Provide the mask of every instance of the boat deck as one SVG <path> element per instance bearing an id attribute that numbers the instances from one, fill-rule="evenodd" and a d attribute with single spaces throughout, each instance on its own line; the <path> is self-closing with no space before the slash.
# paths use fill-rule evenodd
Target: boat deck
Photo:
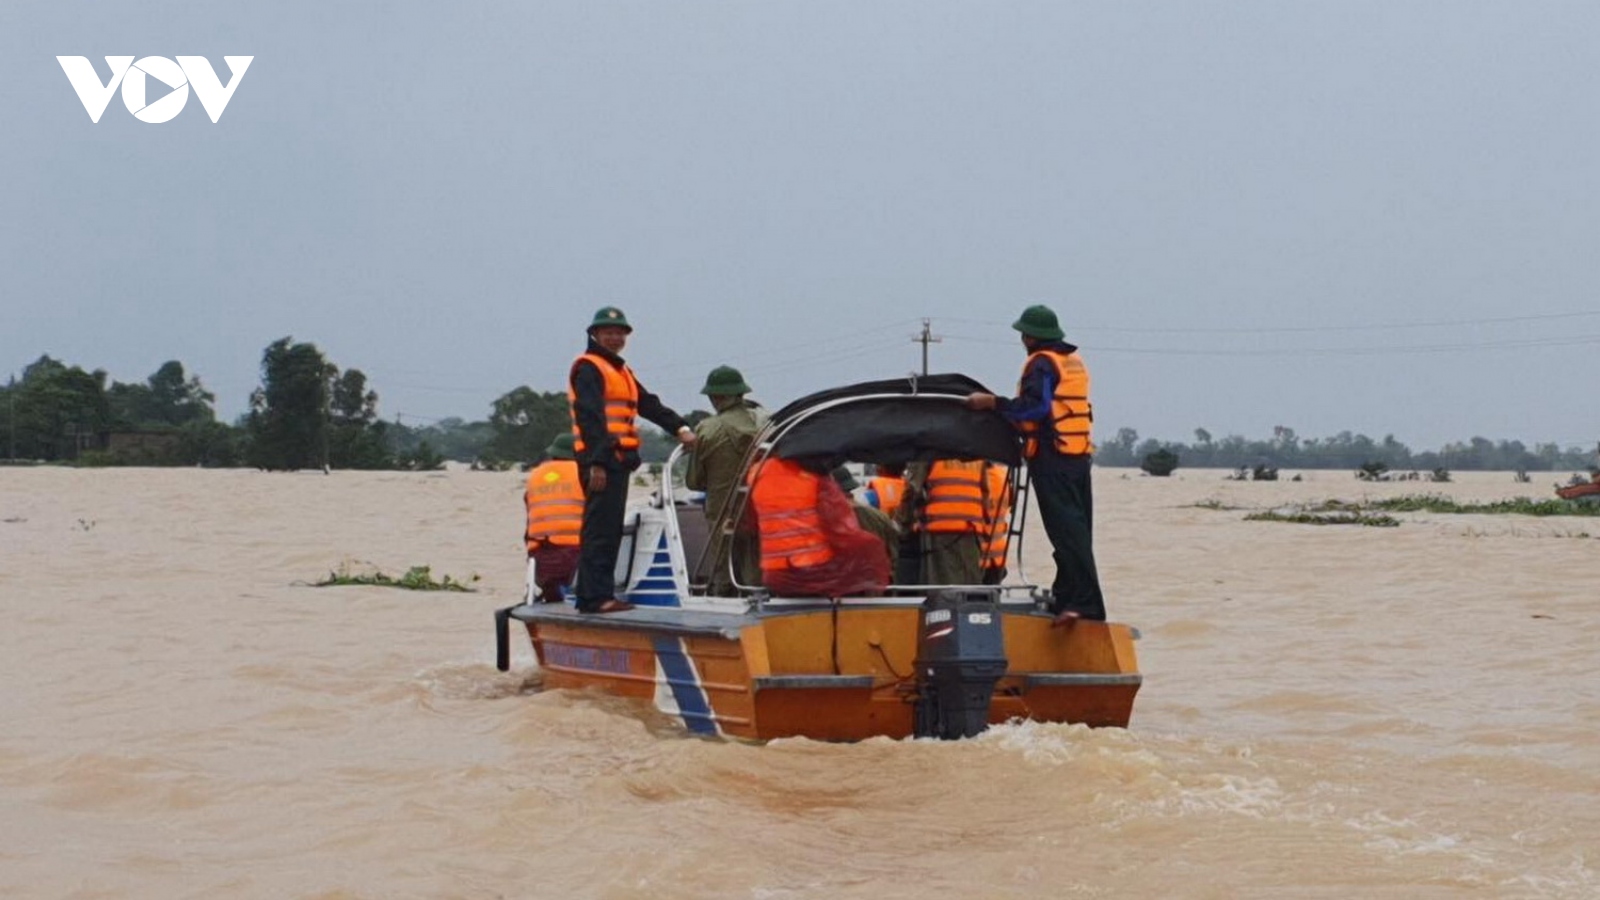
<path id="1" fill-rule="evenodd" d="M 737 639 L 743 629 L 777 617 L 807 614 L 830 608 L 825 603 L 788 606 L 769 606 L 743 613 L 673 607 L 638 606 L 631 610 L 602 614 L 581 613 L 567 604 L 521 604 L 507 610 L 509 617 L 530 624 L 578 625 L 600 629 L 628 631 L 647 631 L 683 635 L 716 636 L 731 640 Z M 1050 614 L 1023 604 L 1015 604 L 1013 608 L 1001 608 L 1006 615 L 1052 618 Z M 870 608 L 877 604 L 851 603 L 846 609 Z M 904 607 L 904 603 L 884 603 L 885 607 Z"/>
<path id="2" fill-rule="evenodd" d="M 743 628 L 758 624 L 763 617 L 758 615 L 664 607 L 639 606 L 631 610 L 601 614 L 581 613 L 567 604 L 522 604 L 508 610 L 510 618 L 532 624 L 580 625 L 585 627 L 626 631 L 651 631 L 669 634 L 721 637 L 730 640 L 737 640 Z"/>

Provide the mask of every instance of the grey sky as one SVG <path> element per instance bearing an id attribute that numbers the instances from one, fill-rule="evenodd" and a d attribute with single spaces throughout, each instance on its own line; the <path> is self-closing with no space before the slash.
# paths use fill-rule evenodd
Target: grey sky
<path id="1" fill-rule="evenodd" d="M 833 384 L 912 371 L 920 316 L 934 319 L 933 365 L 1009 389 L 1023 357 L 1009 324 L 1028 302 L 1052 303 L 1093 370 L 1098 429 L 1188 440 L 1195 427 L 1262 438 L 1280 423 L 1308 436 L 1392 433 L 1418 450 L 1474 435 L 1583 445 L 1597 438 L 1593 394 L 1600 377 L 1600 94 L 1595 78 L 1600 6 L 1591 2 L 997 3 L 899 2 L 69 3 L 12 0 L 0 6 L 0 374 L 46 353 L 135 382 L 175 357 L 204 379 L 227 419 L 243 411 L 265 345 L 284 334 L 315 342 L 340 366 L 366 371 L 386 415 L 484 417 L 493 398 L 519 384 L 559 391 L 594 307 L 615 301 L 638 327 L 628 354 L 645 383 L 682 411 L 702 404 L 695 391 L 712 365 L 736 363 L 769 405 Z M 256 57 L 218 125 L 193 100 L 172 123 L 141 124 L 116 99 L 93 125 L 54 56 L 88 55 L 103 79 L 106 55 L 205 55 L 226 80 L 225 54 Z"/>

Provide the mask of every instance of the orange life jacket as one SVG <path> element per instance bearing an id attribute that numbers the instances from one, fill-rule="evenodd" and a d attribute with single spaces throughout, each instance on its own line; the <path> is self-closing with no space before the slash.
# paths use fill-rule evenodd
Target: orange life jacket
<path id="1" fill-rule="evenodd" d="M 604 408 L 607 432 L 614 438 L 618 451 L 637 450 L 641 444 L 636 422 L 639 391 L 637 380 L 626 363 L 619 367 L 598 354 L 584 353 L 574 361 L 574 369 L 579 362 L 587 360 L 600 372 L 604 380 Z M 573 435 L 575 439 L 574 450 L 581 455 L 586 446 L 578 424 L 576 407 L 577 397 L 569 376 L 569 410 L 571 414 Z"/>
<path id="2" fill-rule="evenodd" d="M 893 517 L 901 503 L 905 488 L 905 483 L 903 478 L 887 476 L 876 476 L 868 480 L 869 487 L 876 495 L 878 499 L 878 508 L 886 515 Z"/>
<path id="3" fill-rule="evenodd" d="M 926 501 L 918 524 L 930 532 L 983 532 L 985 519 L 983 499 L 983 461 L 938 460 L 932 463 L 925 483 Z"/>
<path id="4" fill-rule="evenodd" d="M 1056 369 L 1057 378 L 1050 410 L 1055 452 L 1064 455 L 1085 455 L 1094 452 L 1091 438 L 1092 406 L 1089 400 L 1090 379 L 1088 372 L 1077 352 L 1064 353 L 1043 348 L 1030 355 L 1024 369 L 1024 374 L 1035 358 L 1044 357 Z M 1025 437 L 1024 456 L 1031 459 L 1039 454 L 1040 422 L 1026 421 L 1018 425 Z"/>
<path id="5" fill-rule="evenodd" d="M 527 518 L 525 537 L 528 553 L 533 553 L 547 541 L 556 546 L 577 547 L 580 542 L 584 497 L 576 460 L 549 460 L 530 471 L 526 484 L 525 495 Z"/>
<path id="6" fill-rule="evenodd" d="M 765 571 L 820 565 L 833 559 L 834 553 L 823 530 L 818 510 L 819 477 L 792 461 L 770 457 L 749 475 L 752 502 L 757 516 L 761 554 L 761 569 Z"/>
<path id="7" fill-rule="evenodd" d="M 982 567 L 986 569 L 1004 569 L 1009 543 L 1010 519 L 1013 499 L 1008 487 L 1008 466 L 988 462 L 985 466 L 985 492 L 984 501 L 986 525 L 983 543 L 983 554 Z"/>

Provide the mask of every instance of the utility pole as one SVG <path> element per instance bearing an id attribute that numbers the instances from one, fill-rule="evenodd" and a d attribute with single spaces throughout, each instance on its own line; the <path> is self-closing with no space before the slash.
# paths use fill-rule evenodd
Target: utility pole
<path id="1" fill-rule="evenodd" d="M 10 437 L 10 453 L 8 458 L 13 460 L 17 459 L 16 444 L 16 414 L 15 410 L 16 388 L 16 380 L 14 374 L 9 379 L 7 391 L 9 409 L 8 418 Z"/>
<path id="2" fill-rule="evenodd" d="M 912 341 L 922 344 L 921 354 L 922 360 L 921 373 L 924 377 L 928 375 L 928 344 L 942 342 L 942 336 L 933 335 L 930 329 L 932 321 L 928 318 L 922 318 L 922 329 L 920 334 L 912 337 Z"/>

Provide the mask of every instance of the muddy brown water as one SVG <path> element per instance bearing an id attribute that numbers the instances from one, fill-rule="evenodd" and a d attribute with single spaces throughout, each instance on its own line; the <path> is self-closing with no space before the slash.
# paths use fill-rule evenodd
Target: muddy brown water
<path id="1" fill-rule="evenodd" d="M 877 740 L 845 746 L 790 739 L 762 746 L 694 740 L 664 718 L 602 695 L 544 690 L 524 640 L 508 675 L 494 671 L 491 611 L 521 596 L 519 477 L 475 472 L 279 474 L 238 471 L 0 469 L 0 897 L 103 898 L 922 897 L 1443 898 L 1600 897 L 1600 519 L 1411 514 L 1398 529 L 1244 522 L 1245 508 L 1434 491 L 1466 500 L 1551 495 L 1551 475 L 1518 485 L 1508 473 L 1458 473 L 1453 484 L 1363 484 L 1346 473 L 1308 472 L 1304 482 L 1234 483 L 1209 470 L 1156 480 L 1118 469 L 1096 471 L 1098 550 L 1113 618 L 1139 626 L 1145 683 L 1128 731 L 1014 723 L 961 743 Z M 344 561 L 481 579 L 472 595 L 307 585 Z M 1028 535 L 1030 569 L 1048 574 L 1047 548 L 1037 530 Z"/>

